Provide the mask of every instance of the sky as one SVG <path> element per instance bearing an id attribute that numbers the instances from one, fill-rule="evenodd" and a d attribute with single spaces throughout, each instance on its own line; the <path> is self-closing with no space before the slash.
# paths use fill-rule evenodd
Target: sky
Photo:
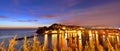
<path id="1" fill-rule="evenodd" d="M 0 28 L 35 28 L 43 26 L 48 26 L 54 23 L 58 23 L 62 24 L 73 25 L 90 26 L 96 26 L 103 25 L 112 26 L 116 26 L 120 27 L 120 0 L 0 0 Z"/>

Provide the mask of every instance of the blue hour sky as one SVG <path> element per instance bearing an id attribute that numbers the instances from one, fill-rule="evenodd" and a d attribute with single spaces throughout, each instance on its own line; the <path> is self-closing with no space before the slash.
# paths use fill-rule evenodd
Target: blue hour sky
<path id="1" fill-rule="evenodd" d="M 0 0 L 0 28 L 36 28 L 40 26 L 48 26 L 54 23 L 66 24 L 79 25 L 85 26 L 98 25 L 116 26 L 120 27 L 120 1 L 118 0 Z"/>

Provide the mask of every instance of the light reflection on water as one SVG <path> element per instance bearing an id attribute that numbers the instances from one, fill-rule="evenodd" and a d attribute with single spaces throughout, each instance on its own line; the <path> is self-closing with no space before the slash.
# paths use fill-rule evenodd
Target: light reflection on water
<path id="1" fill-rule="evenodd" d="M 60 34 L 62 33 L 58 34 L 50 34 L 52 35 L 45 34 L 44 37 L 44 42 L 46 45 L 46 41 L 49 46 L 51 45 L 52 48 L 56 48 L 56 47 L 60 48 L 64 48 L 62 49 L 69 47 L 67 46 L 72 47 L 77 47 L 78 44 L 79 48 L 82 46 L 82 41 L 81 32 L 76 33 L 78 34 L 72 33 L 67 34 L 69 33 L 64 33 Z M 46 37 L 46 36 L 52 36 L 47 38 Z M 50 40 L 48 41 L 45 40 Z M 51 43 L 50 44 L 50 42 L 51 42 Z"/>
<path id="2" fill-rule="evenodd" d="M 50 40 L 45 42 L 49 43 L 47 44 L 52 46 L 49 47 L 56 48 L 58 48 L 56 47 L 61 48 L 72 47 L 76 47 L 81 48 L 83 45 L 82 44 L 86 43 L 87 40 L 89 43 L 93 42 L 97 44 L 99 43 L 104 46 L 104 44 L 106 44 L 107 37 L 110 41 L 112 45 L 113 44 L 120 42 L 119 41 L 119 36 L 115 36 L 109 35 L 108 36 L 104 34 L 107 34 L 105 33 L 102 35 L 98 35 L 100 34 L 96 31 L 92 32 L 93 31 L 88 31 L 89 34 L 87 35 L 89 36 L 88 39 L 83 39 L 86 38 L 87 38 L 87 36 L 85 37 L 86 36 L 82 37 L 83 35 L 84 34 L 80 31 L 76 32 L 72 32 L 68 33 L 70 32 L 66 32 L 59 34 L 61 33 L 55 34 L 51 34 L 51 37 L 46 38 L 46 39 Z M 46 37 L 47 33 L 45 36 Z M 49 36 L 49 35 L 48 34 L 48 36 Z M 83 42 L 83 40 L 84 40 L 84 41 Z M 51 43 L 50 44 L 50 42 L 51 42 Z"/>
<path id="3" fill-rule="evenodd" d="M 57 46 L 57 34 L 52 34 L 52 48 L 56 48 Z"/>
<path id="4" fill-rule="evenodd" d="M 55 34 L 50 35 L 46 34 L 43 36 L 38 36 L 38 38 L 43 45 L 44 43 L 44 46 L 51 48 L 61 48 L 72 47 L 76 47 L 76 46 L 80 48 L 82 47 L 86 40 L 87 42 L 89 38 L 89 42 L 90 41 L 94 40 L 97 44 L 99 41 L 100 40 L 102 40 L 102 42 L 99 42 L 105 44 L 106 42 L 106 37 L 105 33 L 106 34 L 105 32 L 104 35 L 100 36 L 102 37 L 102 39 L 98 39 L 100 38 L 99 34 L 96 30 L 94 33 L 91 31 L 89 31 L 89 36 L 87 40 L 86 38 L 88 37 L 86 36 L 83 37 L 84 33 L 81 31 L 76 31 L 78 32 L 72 31 L 70 32 L 63 32 L 60 34 L 61 33 Z M 9 39 L 13 37 L 15 35 L 16 35 L 17 32 L 18 36 L 19 37 L 24 37 L 25 35 L 29 36 L 34 35 L 34 31 L 33 33 L 34 30 L 27 31 L 23 30 L 22 31 L 20 30 L 16 31 L 18 30 L 14 31 L 15 30 L 11 31 L 6 32 L 8 31 L 2 31 L 4 32 L 0 31 L 0 41 L 1 43 L 2 39 Z M 109 37 L 110 41 L 114 43 L 116 42 L 119 43 L 119 35 L 118 37 L 119 34 L 120 33 L 116 34 L 116 36 L 114 36 L 108 35 L 107 37 Z M 23 41 L 19 41 L 18 45 L 20 43 L 21 46 L 21 42 Z M 6 44 L 8 44 L 7 42 Z"/>

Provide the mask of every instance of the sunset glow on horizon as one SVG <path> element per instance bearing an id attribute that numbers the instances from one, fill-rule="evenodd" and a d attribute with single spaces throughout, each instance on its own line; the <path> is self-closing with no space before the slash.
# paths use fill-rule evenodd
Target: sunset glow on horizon
<path id="1" fill-rule="evenodd" d="M 115 26 L 120 27 L 120 1 L 118 0 L 0 0 L 0 28 L 37 28 L 43 26 L 48 26 L 54 23 L 67 24 L 69 25 L 70 24 L 74 25 L 87 26 L 104 25 L 109 26 Z"/>

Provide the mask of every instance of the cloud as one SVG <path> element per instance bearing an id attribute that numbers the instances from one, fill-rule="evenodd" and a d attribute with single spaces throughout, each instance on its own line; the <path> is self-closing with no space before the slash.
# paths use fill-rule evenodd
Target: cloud
<path id="1" fill-rule="evenodd" d="M 43 18 L 55 18 L 59 16 L 52 14 L 48 14 L 50 15 L 45 15 L 41 17 Z"/>
<path id="2" fill-rule="evenodd" d="M 18 5 L 19 4 L 19 0 L 13 0 L 14 3 Z"/>
<path id="3" fill-rule="evenodd" d="M 38 22 L 38 20 L 18 20 L 15 22 Z"/>
<path id="4" fill-rule="evenodd" d="M 53 12 L 63 12 L 65 9 L 75 6 L 75 5 L 79 4 L 81 0 L 48 0 L 42 5 L 41 6 L 33 6 L 28 9 L 29 14 L 31 14 L 32 16 L 35 16 L 35 17 L 41 16 L 41 15 L 44 17 L 49 17 L 49 16 L 52 17 L 51 15 L 51 13 L 53 13 Z M 43 16 L 44 15 L 44 13 L 50 14 L 49 15 Z M 48 3 L 46 4 L 46 2 Z M 50 13 L 50 12 L 52 12 Z M 47 7 L 46 7 L 47 6 Z M 43 14 L 43 15 L 42 15 Z M 53 15 L 54 15 L 54 14 Z"/>
<path id="5" fill-rule="evenodd" d="M 28 0 L 12 0 L 14 4 L 19 5 L 21 1 L 27 3 L 30 1 Z"/>
<path id="6" fill-rule="evenodd" d="M 60 4 L 64 7 L 71 7 L 77 5 L 79 3 L 80 3 L 81 0 L 61 0 L 63 1 L 60 0 L 62 4 Z"/>
<path id="7" fill-rule="evenodd" d="M 9 18 L 6 16 L 0 16 L 0 18 Z"/>
<path id="8" fill-rule="evenodd" d="M 52 0 L 55 1 L 53 2 L 57 4 L 53 4 L 59 6 L 58 10 L 59 8 L 60 10 L 63 11 L 66 9 L 71 8 L 77 5 L 82 1 L 80 0 Z"/>
<path id="9" fill-rule="evenodd" d="M 68 18 L 60 20 L 59 22 L 63 24 L 68 24 L 83 25 L 115 25 L 120 26 L 120 22 L 119 24 L 120 20 L 120 9 L 119 4 L 120 6 L 119 2 L 115 3 L 110 3 L 105 5 L 97 6 L 91 8 L 83 9 L 84 10 L 79 9 L 74 11 L 70 11 L 72 12 L 68 14 L 72 14 L 75 15 Z"/>

